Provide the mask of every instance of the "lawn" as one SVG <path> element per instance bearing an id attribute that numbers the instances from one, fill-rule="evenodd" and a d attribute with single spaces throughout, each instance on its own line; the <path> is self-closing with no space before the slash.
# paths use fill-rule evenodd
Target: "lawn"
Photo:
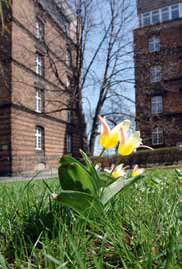
<path id="1" fill-rule="evenodd" d="M 0 183 L 0 254 L 0 268 L 65 268 L 80 269 L 99 268 L 150 269 L 154 268 L 173 269 L 182 268 L 182 176 L 178 176 L 174 169 L 158 169 L 147 171 L 144 178 L 117 196 L 111 203 L 110 208 L 104 213 L 96 219 L 92 221 L 86 220 L 76 215 L 68 208 L 62 207 L 59 203 L 54 201 L 50 198 L 48 190 L 42 181 L 33 181 L 27 185 L 27 182 L 5 183 Z M 59 185 L 57 179 L 46 181 L 52 190 L 57 191 Z"/>

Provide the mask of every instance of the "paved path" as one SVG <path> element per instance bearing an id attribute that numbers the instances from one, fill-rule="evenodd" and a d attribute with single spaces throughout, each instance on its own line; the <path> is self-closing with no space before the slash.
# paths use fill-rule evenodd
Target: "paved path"
<path id="1" fill-rule="evenodd" d="M 50 173 L 52 174 L 44 174 L 38 173 L 40 174 L 37 174 L 33 176 L 11 176 L 13 177 L 8 176 L 0 177 L 0 182 L 7 182 L 22 181 L 28 181 L 33 179 L 38 180 L 45 179 L 49 179 L 54 178 L 58 176 L 55 172 L 55 174 Z"/>

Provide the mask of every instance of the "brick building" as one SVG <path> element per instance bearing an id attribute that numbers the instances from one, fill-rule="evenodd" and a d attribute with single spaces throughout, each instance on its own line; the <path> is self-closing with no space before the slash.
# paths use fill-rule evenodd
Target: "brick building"
<path id="1" fill-rule="evenodd" d="M 135 56 L 135 67 L 136 89 L 136 116 L 137 128 L 141 130 L 142 137 L 145 144 L 155 147 L 172 146 L 177 146 L 182 145 L 182 0 L 137 0 L 137 7 L 140 25 L 134 32 Z"/>
<path id="2" fill-rule="evenodd" d="M 70 70 L 73 63 L 75 30 L 75 19 L 69 8 L 63 0 L 12 0 L 11 8 L 4 8 L 5 22 L 6 29 L 0 29 L 0 176 L 16 174 L 33 174 L 37 170 L 44 168 L 47 171 L 54 171 L 57 167 L 59 158 L 65 153 L 70 152 L 74 155 L 78 155 L 78 149 L 82 144 L 76 125 L 77 119 L 68 108 L 68 104 L 70 100 L 71 84 L 72 74 Z"/>

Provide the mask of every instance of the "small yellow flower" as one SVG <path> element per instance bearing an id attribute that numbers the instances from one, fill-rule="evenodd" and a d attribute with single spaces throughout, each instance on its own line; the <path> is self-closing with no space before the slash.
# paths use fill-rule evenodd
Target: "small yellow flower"
<path id="1" fill-rule="evenodd" d="M 103 147 L 107 149 L 115 147 L 118 144 L 119 140 L 119 132 L 120 128 L 121 128 L 127 132 L 129 128 L 130 124 L 130 122 L 129 120 L 125 120 L 117 125 L 111 130 L 110 129 L 107 123 L 105 118 L 100 116 L 99 115 L 99 119 L 101 123 L 102 131 L 101 129 L 100 143 L 102 146 Z"/>
<path id="2" fill-rule="evenodd" d="M 111 174 L 112 177 L 117 178 L 124 177 L 126 174 L 126 172 L 124 168 L 123 169 L 123 164 L 121 164 L 115 167 L 115 165 L 113 164 L 110 170 L 106 169 L 104 170 L 107 172 L 110 174 Z"/>
<path id="3" fill-rule="evenodd" d="M 139 131 L 135 131 L 131 136 L 128 136 L 128 129 L 127 131 L 122 128 L 120 128 L 120 143 L 118 149 L 119 154 L 125 156 L 129 155 L 139 147 L 140 147 L 142 140 L 140 136 L 140 132 Z"/>
<path id="4" fill-rule="evenodd" d="M 138 165 L 134 165 L 136 166 L 134 167 L 132 173 L 132 177 L 135 177 L 140 175 L 143 174 L 144 170 L 145 169 L 141 168 L 139 169 Z"/>

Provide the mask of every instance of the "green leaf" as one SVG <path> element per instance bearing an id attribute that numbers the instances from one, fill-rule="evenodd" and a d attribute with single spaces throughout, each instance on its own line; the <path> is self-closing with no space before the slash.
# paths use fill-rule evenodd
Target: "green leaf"
<path id="1" fill-rule="evenodd" d="M 63 190 L 68 190 L 84 192 L 90 193 L 94 195 L 98 192 L 89 173 L 85 167 L 82 164 L 72 157 L 68 155 L 65 155 L 60 161 L 60 166 L 58 170 L 59 176 L 60 184 Z"/>
<path id="2" fill-rule="evenodd" d="M 100 214 L 103 208 L 103 207 L 100 201 L 96 199 L 91 195 L 87 193 L 83 192 L 73 191 L 62 191 L 61 193 L 57 195 L 56 200 L 67 206 L 68 206 L 80 214 L 87 215 L 87 216 L 92 213 L 96 214 Z"/>
<path id="3" fill-rule="evenodd" d="M 144 177 L 141 176 L 139 176 L 131 179 L 127 179 L 127 180 L 122 178 L 117 180 L 113 183 L 108 186 L 109 187 L 104 188 L 102 193 L 101 200 L 102 204 L 105 205 L 118 193 L 122 190 L 123 190 L 127 187 L 135 183 L 140 179 Z"/>
<path id="4" fill-rule="evenodd" d="M 101 184 L 102 187 L 106 187 L 112 183 L 117 180 L 116 178 L 112 177 L 109 173 L 105 172 L 100 172 L 99 175 L 101 183 Z"/>
<path id="5" fill-rule="evenodd" d="M 95 168 L 95 167 L 92 162 L 89 158 L 84 151 L 80 150 L 80 154 L 82 155 L 83 160 L 84 160 L 87 167 L 87 169 L 92 179 L 94 185 L 96 189 L 97 191 L 101 185 L 100 179 L 98 174 Z"/>

